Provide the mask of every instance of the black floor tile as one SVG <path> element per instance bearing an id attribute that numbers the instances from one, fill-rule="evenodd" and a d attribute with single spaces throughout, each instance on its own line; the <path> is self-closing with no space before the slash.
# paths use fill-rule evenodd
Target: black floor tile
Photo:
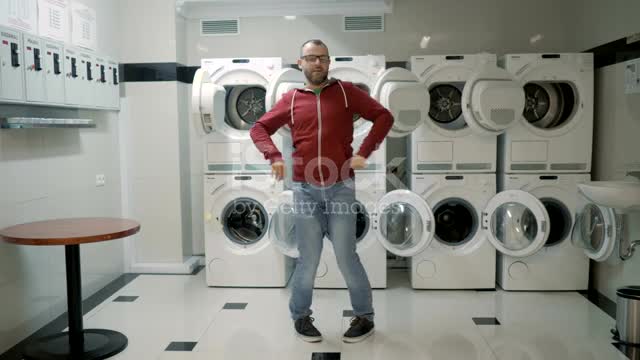
<path id="1" fill-rule="evenodd" d="M 314 352 L 312 355 L 311 360 L 340 360 L 341 358 L 341 353 L 337 352 L 333 352 L 329 353 L 329 352 L 322 353 L 318 352 Z"/>
<path id="2" fill-rule="evenodd" d="M 197 342 L 171 342 L 164 351 L 192 351 L 197 344 Z"/>
<path id="3" fill-rule="evenodd" d="M 478 325 L 501 325 L 497 318 L 493 317 L 487 318 L 482 318 L 478 317 L 480 318 L 472 318 L 475 324 Z"/>
<path id="4" fill-rule="evenodd" d="M 248 303 L 226 303 L 223 307 L 223 309 L 232 310 L 244 310 L 246 307 Z"/>
<path id="5" fill-rule="evenodd" d="M 119 296 L 112 301 L 117 302 L 133 302 L 137 300 L 138 298 L 138 296 Z"/>

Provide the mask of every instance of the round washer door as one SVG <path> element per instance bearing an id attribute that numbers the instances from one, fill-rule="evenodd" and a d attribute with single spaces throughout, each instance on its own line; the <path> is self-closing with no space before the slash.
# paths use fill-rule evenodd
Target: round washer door
<path id="1" fill-rule="evenodd" d="M 294 204 L 293 191 L 287 190 L 279 194 L 274 204 L 273 213 L 269 229 L 269 236 L 274 246 L 283 254 L 296 259 L 299 255 L 297 244 L 295 241 L 294 226 Z"/>
<path id="2" fill-rule="evenodd" d="M 516 257 L 526 257 L 534 254 L 544 247 L 549 235 L 549 216 L 544 206 L 535 196 L 520 190 L 507 190 L 497 194 L 489 201 L 483 213 L 482 226 L 490 242 L 495 246 L 497 250 L 506 255 Z"/>
<path id="3" fill-rule="evenodd" d="M 588 203 L 576 212 L 576 220 L 573 227 L 571 237 L 572 243 L 577 246 L 584 249 L 585 254 L 591 259 L 600 262 L 607 260 L 613 253 L 618 236 L 618 225 L 614 210 L 591 203 Z"/>
<path id="4" fill-rule="evenodd" d="M 425 200 L 415 193 L 408 190 L 394 190 L 384 195 L 377 203 L 377 213 L 374 219 L 377 225 L 376 234 L 378 239 L 387 250 L 396 255 L 405 257 L 417 255 L 428 247 L 433 239 L 434 233 L 434 218 L 430 207 Z"/>

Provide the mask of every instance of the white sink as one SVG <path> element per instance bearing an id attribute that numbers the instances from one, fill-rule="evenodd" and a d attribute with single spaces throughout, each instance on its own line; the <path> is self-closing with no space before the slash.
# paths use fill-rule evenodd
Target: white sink
<path id="1" fill-rule="evenodd" d="M 592 181 L 578 184 L 580 190 L 589 200 L 598 205 L 616 209 L 620 211 L 631 211 L 640 210 L 640 182 L 636 181 Z"/>

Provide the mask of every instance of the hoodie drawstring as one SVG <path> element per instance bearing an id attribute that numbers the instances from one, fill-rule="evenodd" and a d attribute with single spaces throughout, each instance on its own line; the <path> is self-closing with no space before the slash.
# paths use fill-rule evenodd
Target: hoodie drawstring
<path id="1" fill-rule="evenodd" d="M 345 108 L 348 108 L 348 103 L 346 93 L 342 84 L 340 80 L 337 81 L 342 91 L 344 99 L 345 104 Z"/>

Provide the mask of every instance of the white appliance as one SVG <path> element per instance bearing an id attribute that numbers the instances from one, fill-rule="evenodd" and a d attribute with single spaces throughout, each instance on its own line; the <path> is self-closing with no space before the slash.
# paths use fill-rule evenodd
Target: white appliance
<path id="1" fill-rule="evenodd" d="M 492 218 L 491 226 L 500 242 L 497 266 L 497 281 L 504 290 L 529 290 L 533 291 L 556 290 L 584 290 L 588 288 L 589 270 L 589 258 L 582 247 L 575 246 L 576 241 L 571 241 L 576 209 L 579 208 L 579 198 L 578 183 L 590 180 L 590 174 L 499 174 L 498 179 L 498 190 L 518 189 L 535 197 L 538 207 L 542 207 L 544 218 L 521 206 L 510 205 L 503 210 L 507 217 L 518 219 L 516 223 L 503 221 L 495 223 Z M 587 254 L 595 259 L 611 254 L 610 240 L 603 240 L 598 248 L 606 245 L 608 254 L 597 254 L 597 250 Z M 545 233 L 543 243 L 536 244 L 535 237 L 542 232 Z"/>
<path id="2" fill-rule="evenodd" d="M 292 264 L 279 248 L 277 244 L 286 243 L 290 238 L 290 234 L 278 231 L 277 226 L 273 225 L 278 203 L 283 191 L 281 182 L 275 182 L 270 174 L 237 175 L 225 174 L 218 175 L 206 175 L 204 184 L 205 198 L 204 206 L 205 214 L 205 237 L 206 281 L 209 286 L 250 287 L 285 287 L 290 276 Z"/>
<path id="3" fill-rule="evenodd" d="M 223 59 L 203 59 L 200 69 L 195 74 L 192 89 L 192 110 L 196 115 L 197 127 L 202 130 L 205 145 L 204 152 L 205 172 L 226 173 L 263 173 L 272 171 L 269 162 L 254 146 L 249 135 L 250 128 L 266 111 L 265 99 L 267 90 L 274 74 L 280 71 L 282 64 L 282 58 L 248 58 L 242 59 L 227 58 Z M 272 138 L 277 147 L 282 145 L 281 135 L 275 134 Z"/>
<path id="4" fill-rule="evenodd" d="M 488 203 L 496 195 L 496 174 L 413 174 L 410 180 L 410 189 L 421 196 L 431 207 L 434 218 L 435 235 L 434 239 L 426 250 L 410 258 L 410 277 L 412 287 L 416 289 L 495 289 L 496 251 L 482 229 L 482 212 Z"/>
<path id="5" fill-rule="evenodd" d="M 365 173 L 356 173 L 355 183 L 356 193 L 356 199 L 358 203 L 356 222 L 356 250 L 367 273 L 372 288 L 386 288 L 387 281 L 386 256 L 387 252 L 378 240 L 376 235 L 377 223 L 375 218 L 377 203 L 386 191 L 385 174 Z M 346 288 L 346 284 L 339 269 L 331 241 L 325 237 L 321 258 L 316 275 L 314 287 L 319 288 Z"/>
<path id="6" fill-rule="evenodd" d="M 523 85 L 526 96 L 526 106 L 517 124 L 507 130 L 499 139 L 499 170 L 509 173 L 589 173 L 591 169 L 593 123 L 593 78 L 594 74 L 593 53 L 578 53 L 576 54 L 509 54 L 500 59 L 501 65 Z"/>
<path id="7" fill-rule="evenodd" d="M 497 136 L 516 123 L 524 106 L 524 94 L 521 85 L 506 71 L 497 67 L 497 57 L 492 54 L 477 54 L 473 55 L 431 55 L 411 57 L 409 62 L 411 70 L 429 90 L 429 113 L 426 121 L 411 134 L 407 152 L 411 166 L 411 172 L 448 173 L 454 172 L 473 173 L 490 173 L 496 171 Z"/>

